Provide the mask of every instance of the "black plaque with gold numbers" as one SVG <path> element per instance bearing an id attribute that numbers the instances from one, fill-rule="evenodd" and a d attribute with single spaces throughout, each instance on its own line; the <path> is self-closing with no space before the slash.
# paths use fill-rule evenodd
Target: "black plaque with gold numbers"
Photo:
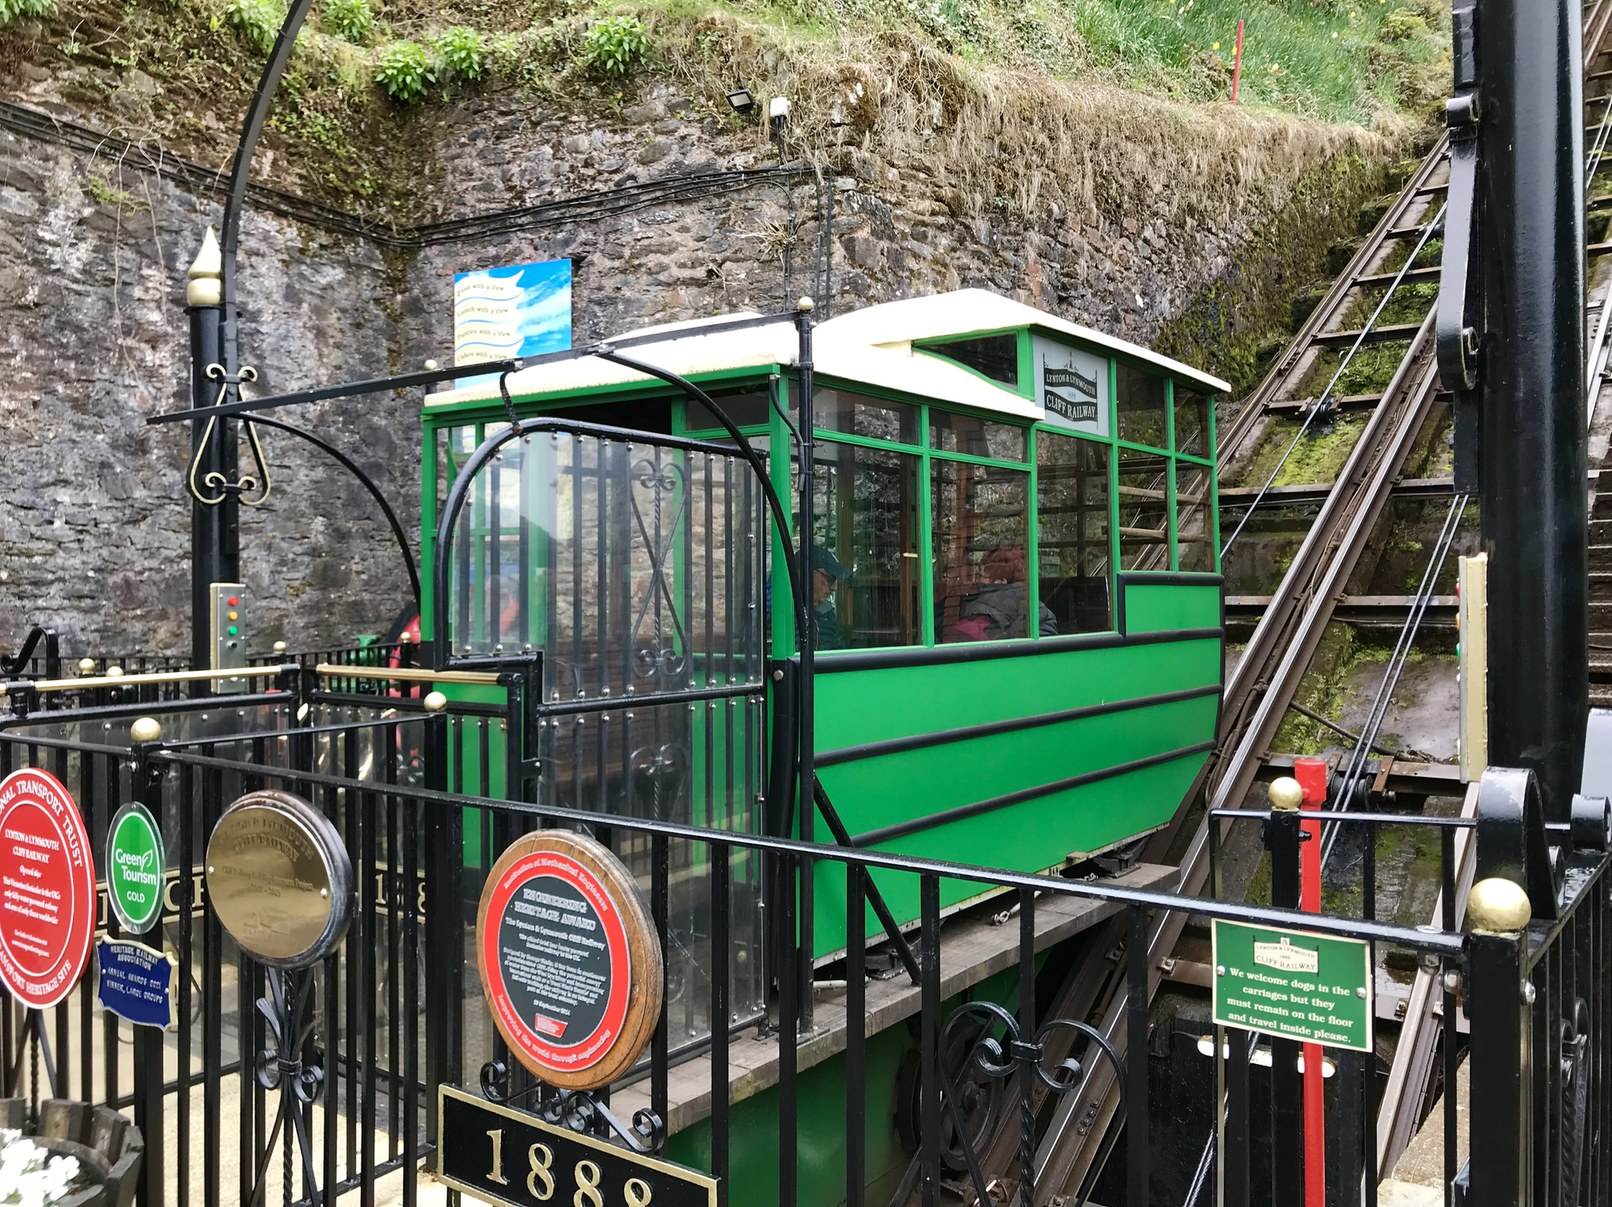
<path id="1" fill-rule="evenodd" d="M 448 1186 L 491 1202 L 529 1207 L 545 1204 L 580 1204 L 584 1207 L 715 1207 L 717 1182 L 706 1174 L 549 1124 L 531 1115 L 445 1085 L 439 1088 L 439 1178 Z"/>

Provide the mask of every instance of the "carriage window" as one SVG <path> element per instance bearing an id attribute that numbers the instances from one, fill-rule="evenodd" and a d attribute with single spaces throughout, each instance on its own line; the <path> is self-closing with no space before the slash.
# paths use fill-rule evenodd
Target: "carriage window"
<path id="1" fill-rule="evenodd" d="M 1177 463 L 1177 546 L 1178 568 L 1183 571 L 1213 571 L 1215 561 L 1214 536 L 1210 522 L 1209 471 L 1190 467 L 1184 463 Z"/>
<path id="2" fill-rule="evenodd" d="M 1027 472 L 935 459 L 931 471 L 935 597 L 935 634 L 937 643 L 1017 638 L 1054 633 L 1047 610 L 1030 607 L 1027 566 L 1028 532 L 1027 511 L 1028 477 Z"/>
<path id="3" fill-rule="evenodd" d="M 1118 494 L 1120 551 L 1120 568 L 1124 570 L 1170 570 L 1168 458 L 1161 456 L 1124 452 L 1119 463 Z"/>
<path id="4" fill-rule="evenodd" d="M 1204 394 L 1190 390 L 1177 381 L 1173 388 L 1175 429 L 1174 433 L 1176 450 L 1181 453 L 1201 457 L 1208 457 L 1208 399 Z"/>
<path id="5" fill-rule="evenodd" d="M 1023 461 L 1026 455 L 1025 429 L 1010 424 L 990 421 L 977 417 L 951 413 L 931 407 L 929 414 L 931 446 L 936 449 L 1004 460 Z"/>
<path id="6" fill-rule="evenodd" d="M 753 391 L 714 392 L 710 395 L 739 428 L 765 426 L 769 423 L 770 402 L 767 390 Z M 721 426 L 708 408 L 698 401 L 688 401 L 686 413 L 685 431 L 692 432 L 722 431 Z"/>
<path id="7" fill-rule="evenodd" d="M 1117 366 L 1117 391 L 1118 431 L 1120 440 L 1167 449 L 1165 379 L 1121 363 Z"/>
<path id="8" fill-rule="evenodd" d="M 874 398 L 834 389 L 819 389 L 815 396 L 815 427 L 820 430 L 833 431 L 906 444 L 920 444 L 919 409 L 912 405 Z"/>
<path id="9" fill-rule="evenodd" d="M 816 446 L 811 592 L 819 651 L 923 644 L 921 562 L 918 551 L 919 523 L 918 457 L 905 454 L 823 441 Z"/>
<path id="10" fill-rule="evenodd" d="M 1059 633 L 1100 632 L 1113 628 L 1109 585 L 1110 541 L 1109 447 L 1104 444 L 1040 431 L 1037 437 L 1039 552 L 1040 557 L 1039 586 L 1042 603 L 1052 614 Z"/>
<path id="11" fill-rule="evenodd" d="M 1018 385 L 1018 337 L 1014 332 L 929 345 L 924 350 L 943 356 L 977 372 L 992 381 L 1016 389 Z"/>

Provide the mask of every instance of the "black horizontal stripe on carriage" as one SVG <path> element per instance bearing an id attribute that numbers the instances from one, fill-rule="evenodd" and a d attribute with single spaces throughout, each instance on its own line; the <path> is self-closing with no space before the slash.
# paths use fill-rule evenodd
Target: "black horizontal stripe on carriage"
<path id="1" fill-rule="evenodd" d="M 1044 713 L 871 742 L 820 753 L 815 761 L 820 768 L 940 745 L 1008 733 L 1126 711 L 1218 695 L 1222 688 L 1218 682 L 1198 687 L 1076 707 Z"/>
<path id="2" fill-rule="evenodd" d="M 859 651 L 838 651 L 819 653 L 815 661 L 815 670 L 818 675 L 847 671 L 947 665 L 1072 651 L 1200 640 L 1220 640 L 1224 634 L 1223 626 L 1154 631 L 1130 636 L 1122 632 L 1068 635 L 1043 638 L 961 643 L 934 647 L 917 647 Z"/>
<path id="3" fill-rule="evenodd" d="M 1215 744 L 1212 740 L 1202 742 L 1021 790 L 871 830 L 851 838 L 851 845 L 860 848 L 870 846 L 1042 797 L 1210 751 Z"/>

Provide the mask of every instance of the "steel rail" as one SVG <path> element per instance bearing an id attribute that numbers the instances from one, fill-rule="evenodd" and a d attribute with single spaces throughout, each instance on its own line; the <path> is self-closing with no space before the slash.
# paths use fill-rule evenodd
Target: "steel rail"
<path id="1" fill-rule="evenodd" d="M 1227 685 L 1227 701 L 1248 701 L 1250 688 L 1265 691 L 1252 715 L 1241 716 L 1228 706 L 1223 735 L 1241 734 L 1212 797 L 1210 807 L 1224 807 L 1227 801 L 1240 801 L 1252 781 L 1257 755 L 1282 719 L 1332 609 L 1332 602 L 1348 577 L 1348 569 L 1339 575 L 1340 561 L 1354 567 L 1361 542 L 1380 515 L 1384 485 L 1394 478 L 1378 465 L 1339 545 L 1332 539 L 1322 543 L 1340 555 L 1319 582 L 1295 571 L 1308 559 L 1328 518 L 1320 515 L 1276 594 L 1289 611 L 1304 611 L 1298 634 L 1288 635 L 1288 624 L 1262 624 Z M 1076 1121 L 1082 1139 L 1100 1139 L 1118 1109 L 1111 1080 L 1102 1066 L 1091 1070 L 1080 1093 L 1065 1097 L 1037 1153 L 1038 1185 L 1079 1190 L 1095 1159 L 1097 1144 L 1060 1144 Z M 1300 333 L 1228 430 L 1230 441 L 1245 438 L 1273 392 L 1307 363 L 1306 332 Z M 1182 892 L 1197 893 L 1207 878 L 1207 823 L 1200 823 L 1182 860 Z M 1149 995 L 1156 989 L 1158 964 L 1174 947 L 1186 921 L 1166 918 L 1154 926 L 1148 953 Z M 1101 1030 L 1111 1040 L 1124 1045 L 1124 1019 L 1129 1000 L 1123 978 L 1108 977 L 1111 991 Z M 1436 394 L 1436 367 L 1427 361 L 1416 405 L 1396 429 L 1413 440 Z M 1378 251 L 1369 246 L 1359 253 L 1316 311 L 1333 311 L 1357 284 L 1356 276 Z M 1407 194 L 1421 189 L 1447 145 L 1443 139 L 1378 227 L 1369 243 L 1381 243 L 1376 236 L 1396 221 L 1396 210 L 1407 208 Z M 1431 312 L 1384 398 L 1394 394 L 1418 350 L 1426 357 L 1430 346 Z M 1585 61 L 1598 57 L 1612 18 L 1612 2 L 1600 0 L 1596 12 L 1596 49 Z M 1272 675 L 1260 680 L 1266 659 L 1255 655 L 1286 637 L 1286 653 Z M 1233 449 L 1222 444 L 1221 468 L 1232 462 Z M 1351 467 L 1368 441 L 1364 432 L 1351 459 Z M 1338 497 L 1335 487 L 1323 509 L 1331 512 Z M 1409 452 L 1409 443 L 1395 444 Z"/>
<path id="2" fill-rule="evenodd" d="M 1217 469 L 1224 473 L 1265 414 L 1270 404 L 1286 400 L 1281 395 L 1291 390 L 1312 352 L 1317 351 L 1316 340 L 1340 314 L 1351 291 L 1371 283 L 1375 265 L 1387 245 L 1401 237 L 1393 233 L 1409 225 L 1413 209 L 1423 213 L 1432 204 L 1429 181 L 1447 160 L 1448 135 L 1442 135 L 1315 308 L 1247 398 L 1235 417 L 1218 432 Z"/>
<path id="3" fill-rule="evenodd" d="M 1222 748 L 1248 725 L 1248 712 L 1264 685 L 1259 674 L 1283 649 L 1292 649 L 1305 605 L 1318 599 L 1313 582 L 1337 544 L 1328 535 L 1346 528 L 1360 509 L 1347 482 L 1358 487 L 1366 450 L 1375 444 L 1406 385 L 1409 364 L 1418 351 L 1431 362 L 1430 318 L 1419 330 L 1390 386 L 1385 389 L 1336 483 L 1329 487 L 1310 531 L 1257 627 L 1226 689 L 1220 734 Z M 1361 286 L 1377 286 L 1384 249 L 1435 203 L 1432 178 L 1447 160 L 1447 138 L 1441 137 L 1319 304 L 1222 434 L 1216 473 L 1224 474 L 1273 401 L 1280 401 L 1321 350 L 1318 339 L 1343 312 L 1350 295 Z M 1037 1186 L 1077 1189 L 1099 1154 L 1101 1138 L 1117 1106 L 1112 1078 L 1094 1069 L 1079 1093 L 1063 1097 L 1037 1151 Z M 1064 984 L 1054 1007 L 1060 1017 L 1103 1016 L 1102 1034 L 1123 1048 L 1125 1012 L 1129 1001 L 1123 969 L 1111 961 L 1096 978 L 1082 968 Z M 1422 419 L 1418 417 L 1407 438 L 1398 424 L 1396 469 L 1369 482 L 1372 523 L 1379 516 Z M 1175 925 L 1167 918 L 1153 924 L 1149 942 L 1150 994 L 1156 987 L 1160 962 L 1174 947 L 1186 919 Z M 1338 579 L 1334 590 L 1323 593 L 1306 626 L 1305 666 L 1341 592 L 1344 579 Z M 1271 677 L 1275 690 L 1265 691 L 1266 743 L 1295 692 L 1302 665 L 1289 685 Z M 1207 825 L 1200 825 L 1182 864 L 1184 874 L 1200 887 L 1207 879 Z M 1168 861 L 1181 840 L 1190 808 L 1185 805 L 1169 828 L 1151 840 L 1146 857 Z M 1123 930 L 1111 923 L 1092 938 L 1093 952 L 1105 960 L 1126 941 Z M 991 1141 L 992 1168 L 1003 1168 L 1011 1159 L 1012 1129 L 1001 1125 Z M 1437 393 L 1429 380 L 1416 393 L 1415 414 L 1425 418 Z M 1257 770 L 1257 761 L 1244 756 L 1236 777 L 1245 793 Z M 1213 754 L 1185 799 L 1194 802 L 1218 762 Z M 1076 1120 L 1080 1143 L 1063 1144 Z M 1406 280 L 1414 251 L 1393 279 Z"/>
<path id="4" fill-rule="evenodd" d="M 1288 616 L 1272 625 L 1269 611 L 1226 687 L 1228 706 L 1222 735 L 1242 734 L 1223 771 L 1211 805 L 1241 798 L 1251 783 L 1262 741 L 1257 731 L 1278 726 L 1330 615 L 1335 594 L 1324 584 L 1344 585 L 1333 566 L 1319 585 L 1298 571 L 1329 519 L 1318 517 L 1276 594 L 1272 611 L 1304 612 L 1301 635 L 1289 636 Z M 1216 462 L 1223 473 L 1279 391 L 1307 365 L 1314 333 L 1335 314 L 1397 229 L 1417 196 L 1426 192 L 1429 179 L 1445 156 L 1448 139 L 1442 138 L 1368 240 L 1228 428 Z M 1037 1154 L 1038 1185 L 1077 1189 L 1085 1180 L 1100 1144 L 1060 1144 L 1078 1118 L 1083 1140 L 1100 1139 L 1117 1108 L 1111 1085 L 1103 1085 L 1104 1069 L 1092 1071 L 1080 1093 L 1064 1098 Z M 1195 892 L 1207 878 L 1206 860 L 1208 823 L 1198 825 L 1182 863 L 1182 891 Z M 1112 1040 L 1124 1043 L 1123 1021 L 1128 998 L 1122 979 L 1109 976 L 1110 993 L 1087 995 L 1096 1001 L 1110 998 L 1101 1029 Z M 1158 981 L 1152 973 L 1174 945 L 1185 922 L 1166 918 L 1154 927 L 1149 949 L 1150 994 Z M 1392 479 L 1378 467 L 1347 531 L 1352 534 L 1369 534 L 1359 521 L 1381 515 L 1383 485 Z M 1612 0 L 1599 0 L 1589 23 L 1587 65 L 1606 53 L 1604 44 L 1612 23 Z M 1436 369 L 1426 366 L 1417 410 L 1425 416 L 1436 391 Z M 1273 675 L 1261 680 L 1270 647 L 1280 644 L 1288 650 Z M 1428 347 L 1428 325 L 1424 325 L 1395 378 L 1399 384 L 1417 349 Z M 1240 716 L 1253 690 L 1266 689 L 1253 716 Z M 1340 499 L 1335 487 L 1322 508 L 1330 512 Z M 1321 543 L 1341 553 L 1350 548 L 1328 540 Z M 1357 538 L 1352 556 L 1342 557 L 1352 567 L 1359 554 Z M 1368 441 L 1364 433 L 1355 449 L 1357 455 Z M 1179 815 L 1171 830 L 1179 831 L 1183 820 Z M 1389 387 L 1378 415 L 1395 389 Z"/>
<path id="5" fill-rule="evenodd" d="M 1243 701 L 1241 709 L 1224 717 L 1222 735 L 1232 747 L 1210 792 L 1210 807 L 1217 810 L 1243 798 L 1255 779 L 1261 755 L 1278 728 L 1370 532 L 1380 518 L 1393 482 L 1432 407 L 1437 391 L 1437 371 L 1432 355 L 1432 309 L 1377 411 L 1356 444 L 1324 509 L 1326 516 L 1313 527 L 1277 593 L 1286 605 L 1267 614 L 1227 687 L 1227 698 Z M 1038 1184 L 1068 1190 L 1080 1187 L 1090 1173 L 1096 1146 L 1072 1141 L 1100 1135 L 1119 1108 L 1112 1077 L 1100 1062 L 1088 1072 L 1081 1090 L 1062 1099 L 1037 1152 Z M 1167 914 L 1151 926 L 1148 953 L 1150 994 L 1161 978 L 1160 965 L 1177 943 L 1188 919 Z M 1197 895 L 1208 881 L 1208 824 L 1197 825 L 1181 864 L 1180 891 Z M 1123 1045 L 1129 994 L 1120 975 L 1108 1000 L 1100 1030 L 1109 1041 Z M 1267 671 L 1265 657 L 1255 658 L 1256 646 L 1281 653 L 1274 670 Z"/>

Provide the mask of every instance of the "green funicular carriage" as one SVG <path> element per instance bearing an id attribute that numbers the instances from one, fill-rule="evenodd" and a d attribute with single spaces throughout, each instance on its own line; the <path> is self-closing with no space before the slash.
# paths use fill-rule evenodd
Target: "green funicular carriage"
<path id="1" fill-rule="evenodd" d="M 638 331 L 584 355 L 546 357 L 509 376 L 433 395 L 425 406 L 424 562 L 449 542 L 422 625 L 450 666 L 540 656 L 530 796 L 540 803 L 598 812 L 607 839 L 611 815 L 851 842 L 862 847 L 1023 871 L 1052 870 L 1129 842 L 1168 822 L 1203 765 L 1216 731 L 1223 663 L 1222 593 L 1217 554 L 1212 395 L 1226 384 L 1166 358 L 984 291 L 967 290 L 871 307 L 808 326 L 787 316 L 733 316 Z M 708 1033 L 703 885 L 691 847 L 671 841 L 668 913 L 671 1042 L 696 1046 Z M 796 558 L 802 513 L 811 515 L 811 576 L 797 575 L 817 633 L 810 745 L 821 792 L 805 818 L 786 806 L 795 752 L 788 690 L 800 661 L 786 558 Z M 760 867 L 736 853 L 732 1003 L 739 1023 L 763 1015 L 768 887 Z M 820 964 L 845 946 L 844 869 L 824 864 L 814 873 L 810 956 Z M 504 794 L 506 751 L 463 748 L 458 779 Z M 872 877 L 899 928 L 918 917 L 916 879 L 886 871 Z M 502 845 L 488 818 L 466 820 L 466 868 L 486 870 Z M 812 383 L 812 495 L 804 508 L 799 473 L 802 378 Z M 614 845 L 648 886 L 650 850 L 641 835 Z M 951 881 L 946 908 L 961 906 L 968 886 Z M 451 688 L 468 699 L 495 689 L 469 684 Z M 775 492 L 771 514 L 759 469 Z M 870 911 L 869 936 L 887 927 Z M 757 461 L 734 447 L 741 433 Z"/>

